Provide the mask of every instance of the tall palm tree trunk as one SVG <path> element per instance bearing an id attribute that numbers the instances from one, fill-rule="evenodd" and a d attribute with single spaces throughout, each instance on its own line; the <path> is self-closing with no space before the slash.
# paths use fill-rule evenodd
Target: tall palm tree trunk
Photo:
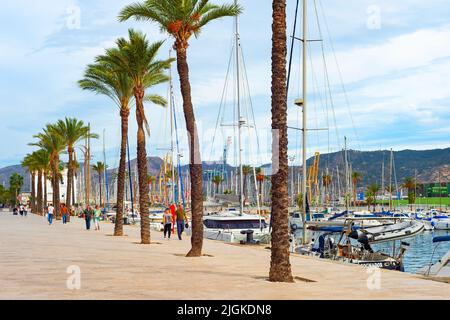
<path id="1" fill-rule="evenodd" d="M 139 196 L 139 209 L 141 220 L 141 244 L 150 244 L 150 232 L 149 209 L 149 196 L 147 180 L 147 163 L 146 142 L 144 128 L 144 108 L 143 104 L 144 92 L 144 88 L 136 88 L 135 92 L 136 106 L 136 117 L 138 126 L 137 141 L 137 150 L 138 172 Z"/>
<path id="2" fill-rule="evenodd" d="M 73 183 L 74 172 L 73 167 L 73 155 L 74 149 L 71 145 L 68 148 L 69 159 L 68 163 L 67 182 L 66 203 L 67 207 L 70 208 L 72 204 L 73 202 L 74 204 L 74 199 L 72 199 L 72 195 Z"/>
<path id="3" fill-rule="evenodd" d="M 101 177 L 102 173 L 100 171 L 99 174 L 98 180 L 99 184 L 99 205 L 102 206 L 102 182 Z"/>
<path id="4" fill-rule="evenodd" d="M 37 182 L 37 193 L 36 210 L 36 214 L 42 215 L 43 211 L 43 207 L 42 180 L 42 172 L 43 171 L 39 170 L 38 171 L 37 177 L 38 175 Z"/>
<path id="5" fill-rule="evenodd" d="M 31 204 L 30 202 L 31 211 L 32 213 L 36 213 L 36 172 L 33 171 L 31 174 Z"/>
<path id="6" fill-rule="evenodd" d="M 125 182 L 126 162 L 126 158 L 128 130 L 128 124 L 129 110 L 122 110 L 120 114 L 121 116 L 121 140 L 120 157 L 118 177 L 117 188 L 117 211 L 116 215 L 114 232 L 114 236 L 123 236 L 123 220 L 124 202 Z"/>
<path id="7" fill-rule="evenodd" d="M 45 170 L 43 174 L 43 186 L 44 190 L 43 197 L 43 208 L 44 210 L 47 206 L 48 197 L 47 188 L 47 179 L 48 181 L 47 171 Z"/>
<path id="8" fill-rule="evenodd" d="M 258 181 L 258 191 L 259 203 L 261 207 L 263 204 L 262 188 L 262 181 Z"/>
<path id="9" fill-rule="evenodd" d="M 53 197 L 54 201 L 53 203 L 55 210 L 55 218 L 59 220 L 61 219 L 60 204 L 59 174 L 59 159 L 55 159 L 53 162 L 52 174 L 53 176 Z"/>
<path id="10" fill-rule="evenodd" d="M 273 0 L 272 51 L 272 109 L 273 149 L 272 162 L 279 165 L 278 170 L 272 177 L 272 219 L 273 227 L 272 232 L 271 259 L 269 280 L 273 282 L 293 282 L 289 255 L 289 248 L 288 203 L 288 166 L 287 147 L 288 143 L 287 128 L 287 121 L 286 56 L 287 50 L 286 27 L 286 0 Z"/>
<path id="11" fill-rule="evenodd" d="M 183 96 L 183 106 L 186 125 L 189 136 L 190 162 L 191 196 L 192 224 L 192 232 L 191 243 L 192 247 L 186 257 L 198 257 L 202 255 L 203 237 L 203 210 L 202 165 L 200 152 L 198 135 L 191 96 L 191 87 L 189 77 L 189 69 L 187 61 L 187 54 L 186 49 L 181 48 L 177 48 L 177 66 L 180 79 L 182 98 Z"/>

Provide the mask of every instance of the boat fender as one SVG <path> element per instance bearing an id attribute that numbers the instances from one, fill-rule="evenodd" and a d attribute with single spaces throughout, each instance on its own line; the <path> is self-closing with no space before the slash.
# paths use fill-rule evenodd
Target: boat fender
<path id="1" fill-rule="evenodd" d="M 359 237 L 366 236 L 362 232 L 358 230 L 353 230 L 355 231 L 350 232 L 348 236 L 348 237 L 352 239 L 358 240 L 361 238 Z"/>

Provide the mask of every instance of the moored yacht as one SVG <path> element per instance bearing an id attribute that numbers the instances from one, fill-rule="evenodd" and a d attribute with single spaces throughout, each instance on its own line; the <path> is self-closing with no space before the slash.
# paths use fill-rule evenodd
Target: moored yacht
<path id="1" fill-rule="evenodd" d="M 247 241 L 248 237 L 252 238 L 256 243 L 261 242 L 266 243 L 270 237 L 270 233 L 268 224 L 262 216 L 257 215 L 243 214 L 237 209 L 229 208 L 231 209 L 222 210 L 215 212 L 211 212 L 203 216 L 204 230 L 204 237 L 208 239 L 229 242 L 231 243 L 236 242 Z"/>

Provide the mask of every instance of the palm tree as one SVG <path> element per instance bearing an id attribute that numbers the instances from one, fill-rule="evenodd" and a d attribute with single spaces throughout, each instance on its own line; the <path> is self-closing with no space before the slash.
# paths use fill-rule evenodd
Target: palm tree
<path id="1" fill-rule="evenodd" d="M 33 137 L 38 139 L 38 142 L 29 144 L 38 147 L 45 150 L 49 155 L 49 165 L 51 173 L 51 178 L 53 194 L 53 204 L 55 208 L 55 216 L 58 220 L 60 217 L 60 192 L 59 188 L 60 184 L 60 160 L 59 155 L 66 149 L 66 144 L 64 138 L 58 133 L 56 128 L 54 125 L 48 124 L 43 130 L 43 132 L 38 134 Z"/>
<path id="2" fill-rule="evenodd" d="M 328 193 L 328 189 L 332 182 L 332 178 L 331 175 L 327 174 L 322 176 L 322 184 L 325 189 L 325 203 L 328 204 L 329 197 Z"/>
<path id="3" fill-rule="evenodd" d="M 38 176 L 37 183 L 37 201 L 36 206 L 37 206 L 36 210 L 37 214 L 43 215 L 44 208 L 44 204 L 46 200 L 44 201 L 43 183 L 44 176 L 44 172 L 48 172 L 49 162 L 49 156 L 45 149 L 41 149 L 32 153 L 32 157 L 36 167 Z M 45 191 L 45 200 L 47 195 Z M 46 184 L 46 179 L 44 181 Z"/>
<path id="4" fill-rule="evenodd" d="M 286 26 L 286 0 L 273 0 L 272 49 L 272 122 L 273 141 L 278 141 L 278 150 L 273 149 L 272 162 L 278 164 L 277 169 L 272 176 L 272 217 L 271 258 L 269 280 L 273 282 L 293 282 L 293 278 L 291 269 L 289 248 L 290 246 L 289 238 L 288 205 L 288 159 L 287 150 L 288 146 L 287 125 L 287 89 L 286 60 L 287 49 Z"/>
<path id="5" fill-rule="evenodd" d="M 407 189 L 408 191 L 408 203 L 410 206 L 412 211 L 412 206 L 415 202 L 415 192 L 417 184 L 417 181 L 412 177 L 406 177 L 404 180 L 402 187 Z"/>
<path id="6" fill-rule="evenodd" d="M 203 235 L 203 196 L 202 165 L 197 128 L 191 96 L 191 87 L 189 77 L 189 68 L 187 60 L 187 52 L 190 39 L 193 35 L 197 37 L 202 29 L 211 21 L 227 16 L 236 16 L 242 11 L 238 5 L 223 5 L 219 6 L 211 4 L 208 0 L 146 0 L 145 2 L 132 4 L 124 8 L 119 15 L 119 20 L 124 21 L 133 17 L 137 20 L 151 21 L 157 23 L 161 29 L 172 36 L 175 41 L 174 45 L 177 55 L 177 66 L 180 82 L 186 126 L 189 136 L 191 191 L 192 227 L 191 249 L 187 255 L 189 257 L 198 257 L 202 255 Z"/>
<path id="7" fill-rule="evenodd" d="M 368 188 L 366 194 L 366 203 L 367 201 L 368 210 L 370 210 L 370 206 L 376 202 L 375 200 L 375 196 L 373 192 L 373 191 Z"/>
<path id="8" fill-rule="evenodd" d="M 90 126 L 85 125 L 83 121 L 72 118 L 67 118 L 66 116 L 65 120 L 59 120 L 55 125 L 55 130 L 64 140 L 67 146 L 67 150 L 69 159 L 67 167 L 68 168 L 67 177 L 66 204 L 69 208 L 74 201 L 76 200 L 72 199 L 72 193 L 75 167 L 74 166 L 75 145 L 83 139 L 88 138 L 93 138 L 97 139 L 99 135 L 90 133 Z"/>
<path id="9" fill-rule="evenodd" d="M 369 195 L 368 197 L 373 197 L 373 203 L 372 201 L 373 207 L 373 211 L 377 210 L 376 209 L 376 201 L 377 195 L 380 190 L 380 186 L 378 184 L 374 183 L 368 187 L 367 191 Z"/>
<path id="10" fill-rule="evenodd" d="M 219 187 L 220 185 L 224 180 L 221 175 L 215 175 L 212 180 L 212 181 L 216 187 L 216 194 L 220 193 L 219 192 Z"/>
<path id="11" fill-rule="evenodd" d="M 351 176 L 353 187 L 353 192 L 354 206 L 356 206 L 357 196 L 357 187 L 358 183 L 362 181 L 362 174 L 358 172 L 352 172 Z"/>
<path id="12" fill-rule="evenodd" d="M 116 65 L 105 62 L 106 58 L 101 57 L 97 57 L 97 63 L 89 65 L 86 69 L 83 79 L 79 81 L 79 86 L 84 90 L 86 90 L 109 97 L 118 106 L 121 119 L 121 142 L 119 166 L 117 176 L 117 208 L 114 232 L 114 236 L 123 236 L 123 219 L 126 173 L 127 142 L 128 138 L 128 122 L 130 111 L 130 101 L 133 96 L 133 82 L 126 72 L 118 71 Z"/>
<path id="13" fill-rule="evenodd" d="M 102 199 L 102 177 L 107 167 L 103 162 L 98 162 L 93 166 L 93 170 L 97 173 L 98 177 L 99 189 L 99 202 L 100 206 L 103 206 Z"/>
<path id="14" fill-rule="evenodd" d="M 263 169 L 260 167 L 259 167 L 255 169 L 256 171 L 256 179 L 258 183 L 258 187 L 259 193 L 258 195 L 260 204 L 264 203 L 263 202 L 263 198 L 262 193 L 263 195 L 262 187 L 264 182 L 266 178 Z"/>
<path id="15" fill-rule="evenodd" d="M 34 159 L 32 154 L 28 154 L 23 160 L 21 164 L 22 167 L 27 168 L 27 170 L 30 174 L 31 178 L 31 194 L 30 205 L 31 211 L 32 213 L 36 213 L 36 172 L 37 170 Z"/>
<path id="16" fill-rule="evenodd" d="M 14 204 L 17 205 L 18 197 L 18 195 L 23 185 L 24 178 L 20 175 L 17 173 L 13 173 L 15 174 L 11 175 L 9 181 L 10 185 L 10 189 L 13 193 L 15 197 L 14 200 Z"/>
<path id="17" fill-rule="evenodd" d="M 149 193 L 147 179 L 147 163 L 146 140 L 144 126 L 149 133 L 149 126 L 145 115 L 144 104 L 144 100 L 162 106 L 166 106 L 167 102 L 164 98 L 158 95 L 145 95 L 145 89 L 152 86 L 167 82 L 169 78 L 164 71 L 169 68 L 173 59 L 161 60 L 156 60 L 156 56 L 163 42 L 149 43 L 144 34 L 129 29 L 129 40 L 121 38 L 116 41 L 118 48 L 107 50 L 107 55 L 100 57 L 98 62 L 103 62 L 113 65 L 118 72 L 126 73 L 131 80 L 133 85 L 133 91 L 136 104 L 136 118 L 138 127 L 137 138 L 137 155 L 138 169 L 139 191 L 139 204 L 141 219 L 141 244 L 150 244 L 150 228 L 148 212 L 149 202 Z"/>
<path id="18" fill-rule="evenodd" d="M 248 199 L 247 185 L 248 181 L 248 177 L 252 171 L 252 167 L 248 165 L 244 165 L 242 166 L 243 178 L 243 185 L 244 201 L 247 201 Z"/>

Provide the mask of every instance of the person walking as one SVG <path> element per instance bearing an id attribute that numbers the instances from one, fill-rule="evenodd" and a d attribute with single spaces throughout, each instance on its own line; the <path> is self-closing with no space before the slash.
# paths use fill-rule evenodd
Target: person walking
<path id="1" fill-rule="evenodd" d="M 86 230 L 90 230 L 92 215 L 93 217 L 93 211 L 89 204 L 83 212 L 86 225 Z"/>
<path id="2" fill-rule="evenodd" d="M 21 203 L 20 205 L 19 209 L 20 207 L 19 212 L 22 217 L 24 213 L 24 207 Z"/>
<path id="3" fill-rule="evenodd" d="M 177 208 L 175 203 L 173 203 L 170 205 L 170 209 L 172 216 L 172 221 L 175 222 L 176 220 L 176 212 Z M 172 234 L 175 234 L 175 223 L 173 223 L 172 226 Z"/>
<path id="4" fill-rule="evenodd" d="M 65 204 L 61 204 L 61 206 L 62 220 L 63 224 L 67 224 L 68 220 L 68 216 L 69 214 L 68 209 Z"/>
<path id="5" fill-rule="evenodd" d="M 166 208 L 163 216 L 164 232 L 164 237 L 165 239 L 167 234 L 169 240 L 170 240 L 172 229 L 172 216 L 171 212 L 169 208 Z"/>
<path id="6" fill-rule="evenodd" d="M 26 216 L 27 218 L 27 214 L 29 209 L 29 205 L 27 204 L 28 205 L 24 206 L 24 214 L 23 212 L 25 218 Z"/>
<path id="7" fill-rule="evenodd" d="M 100 230 L 100 221 L 102 214 L 102 212 L 99 205 L 97 205 L 94 211 L 94 222 L 95 230 L 98 231 Z"/>
<path id="8" fill-rule="evenodd" d="M 177 232 L 179 240 L 182 240 L 182 234 L 184 231 L 185 226 L 188 227 L 188 221 L 187 216 L 184 209 L 182 204 L 179 204 L 178 210 L 176 212 L 176 218 Z"/>
<path id="9" fill-rule="evenodd" d="M 47 209 L 47 213 L 48 211 L 47 216 L 49 225 L 52 225 L 53 222 L 54 208 L 52 204 L 49 204 L 49 205 Z"/>

